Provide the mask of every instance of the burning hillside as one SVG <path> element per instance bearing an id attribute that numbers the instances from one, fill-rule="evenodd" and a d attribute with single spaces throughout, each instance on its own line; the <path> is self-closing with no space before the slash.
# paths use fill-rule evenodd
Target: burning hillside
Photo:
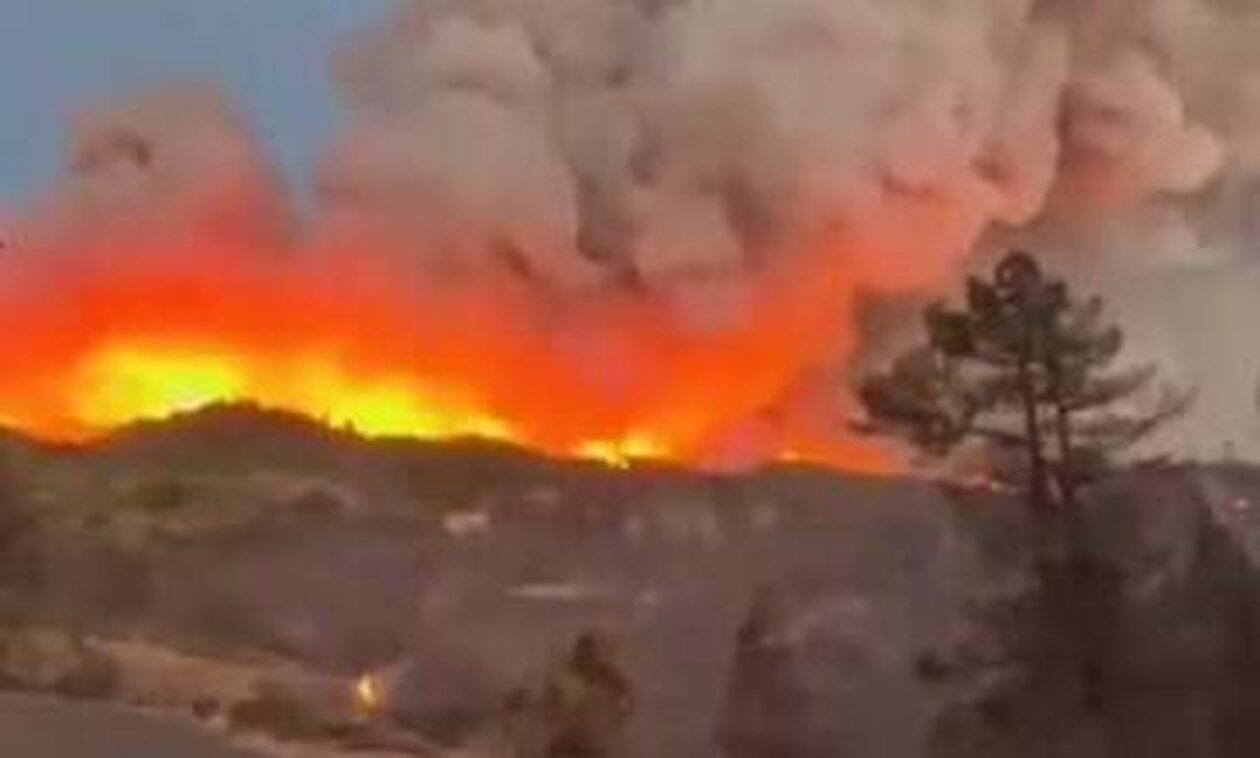
<path id="1" fill-rule="evenodd" d="M 378 435 L 490 437 L 554 454 L 620 461 L 641 456 L 700 464 L 801 456 L 868 471 L 890 465 L 881 453 L 846 436 L 848 373 L 871 342 L 857 324 L 867 299 L 929 295 L 954 278 L 994 226 L 1035 224 L 1035 233 L 1078 230 L 1083 208 L 1125 222 L 1153 196 L 1166 205 L 1201 188 L 1222 167 L 1222 140 L 1192 116 L 1181 91 L 1195 72 L 1176 67 L 1184 40 L 1167 38 L 1168 13 L 1079 29 L 1095 12 L 1084 4 L 868 4 L 813 1 L 640 2 L 433 2 L 408 4 L 393 23 L 347 48 L 339 63 L 350 109 L 343 132 L 327 152 L 299 233 L 280 183 L 240 119 L 211 91 L 175 89 L 84 117 L 77 125 L 66 175 L 18 225 L 0 284 L 0 320 L 14 326 L 0 346 L 0 421 L 46 439 L 85 440 L 131 422 L 221 402 L 250 402 Z M 1232 14 L 1216 10 L 1203 24 L 1225 29 Z"/>
<path id="2" fill-rule="evenodd" d="M 344 271 L 341 263 L 261 266 L 230 257 L 212 257 L 176 262 L 117 266 L 23 286 L 0 305 L 9 321 L 25 326 L 0 348 L 0 420 L 42 438 L 82 441 L 126 424 L 219 403 L 244 402 L 302 414 L 372 436 L 406 436 L 429 439 L 471 436 L 515 443 L 552 454 L 620 461 L 637 457 L 702 462 L 740 422 L 746 425 L 787 389 L 804 359 L 825 349 L 821 335 L 782 329 L 782 321 L 760 321 L 702 336 L 675 329 L 639 304 L 615 298 L 585 306 L 583 330 L 562 342 L 539 321 L 546 315 L 507 295 L 488 300 L 466 294 L 423 292 L 391 284 L 382 272 Z M 881 464 L 875 451 L 835 442 L 829 430 L 779 426 L 775 443 L 782 452 L 821 457 L 852 467 L 870 468 Z M 779 316 L 805 326 L 818 315 L 781 309 Z"/>

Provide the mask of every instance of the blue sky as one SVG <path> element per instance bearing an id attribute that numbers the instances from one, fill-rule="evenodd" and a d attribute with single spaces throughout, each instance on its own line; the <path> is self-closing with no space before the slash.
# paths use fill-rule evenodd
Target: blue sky
<path id="1" fill-rule="evenodd" d="M 58 171 L 67 118 L 84 106 L 147 87 L 188 80 L 217 82 L 248 117 L 256 131 L 291 174 L 302 176 L 335 122 L 337 105 L 329 71 L 331 51 L 344 33 L 370 24 L 385 14 L 397 0 L 0 0 L 0 158 L 0 205 L 13 207 L 46 183 Z"/>

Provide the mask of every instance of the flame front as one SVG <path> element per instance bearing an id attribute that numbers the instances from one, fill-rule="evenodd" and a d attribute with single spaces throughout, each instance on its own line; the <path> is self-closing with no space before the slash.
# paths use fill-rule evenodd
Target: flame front
<path id="1" fill-rule="evenodd" d="M 427 392 L 406 378 L 355 379 L 344 371 L 335 358 L 316 356 L 297 358 L 257 355 L 233 345 L 171 346 L 121 343 L 103 346 L 87 356 L 75 382 L 81 388 L 75 396 L 75 418 L 88 429 L 110 429 L 140 419 L 152 419 L 216 404 L 243 402 L 308 414 L 337 427 L 349 428 L 369 436 L 410 436 L 421 438 L 474 437 L 513 441 L 512 429 L 503 421 Z"/>
<path id="2" fill-rule="evenodd" d="M 501 292 L 490 298 L 399 287 L 390 274 L 309 265 L 269 268 L 227 257 L 195 256 L 177 264 L 131 263 L 45 271 L 0 290 L 0 319 L 19 326 L 0 345 L 0 422 L 49 440 L 88 441 L 134 421 L 161 418 L 213 404 L 243 402 L 296 413 L 368 436 L 397 436 L 430 439 L 475 437 L 517 444 L 552 455 L 595 459 L 620 468 L 648 459 L 702 463 L 724 439 L 771 403 L 787 386 L 814 345 L 780 327 L 754 324 L 700 337 L 678 332 L 647 310 L 613 299 L 582 311 L 581 329 L 555 330 L 539 324 L 540 317 Z M 873 471 L 884 463 L 877 452 L 824 435 L 803 439 L 776 439 L 770 457 L 790 450 L 846 467 Z"/>

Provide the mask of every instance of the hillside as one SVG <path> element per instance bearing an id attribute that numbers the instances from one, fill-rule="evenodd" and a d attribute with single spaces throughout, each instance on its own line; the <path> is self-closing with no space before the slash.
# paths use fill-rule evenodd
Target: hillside
<path id="1" fill-rule="evenodd" d="M 728 477 L 652 467 L 618 472 L 590 464 L 548 460 L 486 444 L 367 441 L 285 415 L 225 407 L 131 430 L 83 448 L 48 447 L 15 438 L 6 442 L 14 526 L 3 554 L 3 606 L 14 651 L 37 629 L 70 636 L 74 660 L 132 661 L 123 642 L 218 666 L 244 666 L 246 681 L 283 682 L 326 729 L 308 725 L 291 739 L 341 739 L 361 728 L 348 697 L 360 675 L 372 674 L 386 704 L 371 724 L 454 746 L 483 741 L 510 692 L 534 685 L 581 631 L 598 627 L 611 635 L 638 694 L 629 737 L 633 756 L 714 756 L 729 717 L 739 631 L 762 598 L 771 597 L 796 705 L 773 717 L 803 756 L 951 757 L 1044 755 L 1244 756 L 1260 748 L 1260 637 L 1260 526 L 1251 503 L 1260 497 L 1260 472 L 1242 467 L 1151 466 L 1119 478 L 1097 494 L 1088 521 L 1088 543 L 1117 579 L 1105 637 L 1106 711 L 1085 714 L 1017 685 L 1019 673 L 999 660 L 1007 627 L 994 613 L 1017 602 L 1034 578 L 1028 531 L 1018 504 L 997 493 L 941 487 L 928 482 L 854 477 L 810 468 L 774 468 Z M 146 696 L 160 707 L 193 708 L 202 676 L 183 672 L 181 687 Z M 132 663 L 102 697 L 136 690 Z"/>

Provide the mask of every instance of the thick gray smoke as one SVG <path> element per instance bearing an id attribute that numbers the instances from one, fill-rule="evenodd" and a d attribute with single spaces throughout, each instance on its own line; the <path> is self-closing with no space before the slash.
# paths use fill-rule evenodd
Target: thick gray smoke
<path id="1" fill-rule="evenodd" d="M 1065 152 L 1052 201 L 1019 236 L 1060 256 L 1061 265 L 1081 272 L 1082 281 L 1109 294 L 1131 335 L 1134 353 L 1158 357 L 1184 382 L 1200 388 L 1197 407 L 1165 443 L 1189 453 L 1214 456 L 1229 448 L 1254 455 L 1260 450 L 1260 426 L 1256 424 L 1255 391 L 1259 365 L 1249 336 L 1260 317 L 1255 296 L 1260 279 L 1257 257 L 1257 179 L 1260 168 L 1260 89 L 1256 85 L 1260 56 L 1253 42 L 1260 30 L 1260 5 L 1246 0 L 1077 0 L 1046 4 L 1050 17 L 1063 19 L 1072 34 L 1076 72 L 1064 99 L 1061 135 Z"/>
<path id="2" fill-rule="evenodd" d="M 857 287 L 901 290 L 935 282 L 956 266 L 980 229 L 990 221 L 1024 222 L 1041 206 L 1055 172 L 1057 102 L 1068 74 L 1067 46 L 1062 31 L 1019 14 L 975 4 L 835 2 L 831 0 L 692 2 L 556 1 L 438 2 L 411 3 L 389 27 L 370 35 L 345 56 L 342 67 L 352 107 L 351 124 L 324 167 L 320 184 L 328 220 L 411 242 L 431 269 L 475 275 L 506 266 L 547 288 L 563 290 L 626 280 L 705 311 L 707 294 L 733 287 L 840 237 L 848 242 L 831 254 Z"/>
<path id="3" fill-rule="evenodd" d="M 287 203 L 280 180 L 240 118 L 215 90 L 197 85 L 154 92 L 122 105 L 89 112 L 75 122 L 68 147 L 66 172 L 55 192 L 37 207 L 19 230 L 25 249 L 103 248 L 113 255 L 138 250 L 174 254 L 222 243 L 268 249 L 282 245 L 290 230 Z"/>
<path id="4" fill-rule="evenodd" d="M 1019 240 L 1050 252 L 1092 286 L 1118 293 L 1145 350 L 1169 356 L 1212 399 L 1192 441 L 1220 439 L 1222 416 L 1249 417 L 1251 367 L 1234 353 L 1246 341 L 1194 333 L 1191 362 L 1174 314 L 1149 307 L 1149 281 L 1177 291 L 1167 266 L 1240 266 L 1254 244 L 1253 200 L 1260 163 L 1260 6 L 1244 0 L 411 0 L 388 24 L 352 42 L 337 63 L 349 106 L 348 121 L 318 169 L 312 240 L 347 241 L 400 258 L 417 277 L 468 284 L 509 281 L 581 321 L 583 303 L 614 290 L 711 328 L 732 318 L 773 319 L 782 303 L 823 296 L 855 304 L 868 294 L 932 293 L 955 282 L 975 250 Z M 272 174 L 212 96 L 170 96 L 84 123 L 74 149 L 74 168 L 51 212 L 57 232 L 190 223 L 247 239 L 274 238 L 287 226 Z M 812 328 L 833 332 L 842 362 L 851 359 L 854 326 L 823 323 Z M 816 292 L 760 292 L 818 276 L 835 285 Z M 1227 305 L 1229 318 L 1254 320 L 1247 287 Z M 1186 302 L 1214 307 L 1224 295 L 1214 290 Z M 813 355 L 802 372 L 835 356 Z M 803 309 L 831 318 L 835 309 Z"/>

